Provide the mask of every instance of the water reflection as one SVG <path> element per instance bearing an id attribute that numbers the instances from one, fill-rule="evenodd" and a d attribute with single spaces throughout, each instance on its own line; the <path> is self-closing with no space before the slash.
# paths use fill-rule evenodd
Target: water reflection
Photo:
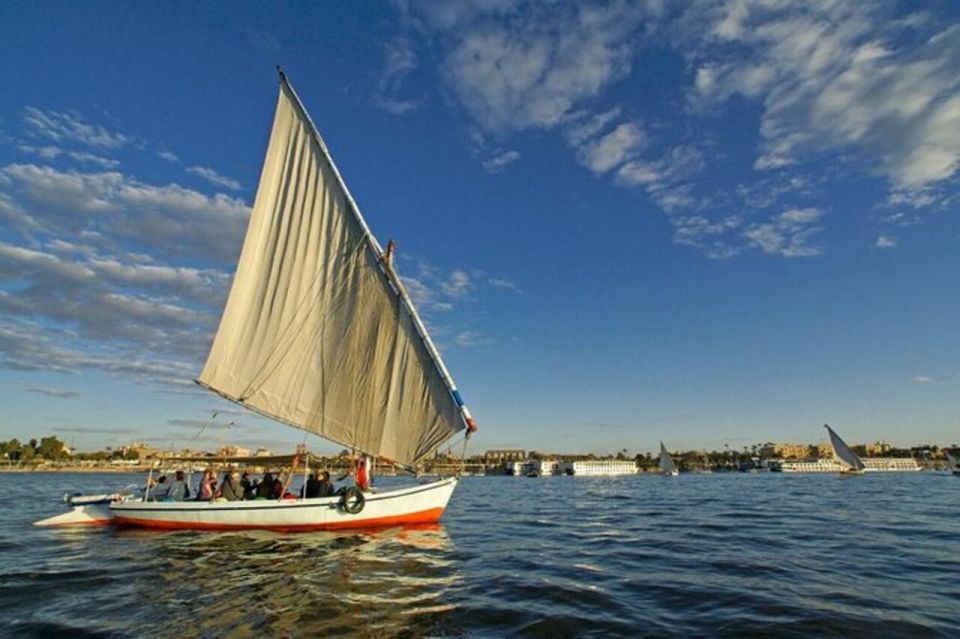
<path id="1" fill-rule="evenodd" d="M 124 542 L 147 560 L 138 562 L 146 571 L 131 582 L 137 599 L 147 602 L 145 620 L 161 620 L 164 633 L 189 636 L 268 634 L 272 636 L 352 633 L 364 629 L 382 634 L 429 634 L 441 616 L 453 610 L 452 596 L 461 577 L 449 557 L 453 544 L 442 524 L 426 527 L 396 528 L 358 533 L 322 533 L 287 535 L 258 531 L 216 534 L 204 533 L 154 533 L 149 531 L 115 530 L 113 542 Z"/>

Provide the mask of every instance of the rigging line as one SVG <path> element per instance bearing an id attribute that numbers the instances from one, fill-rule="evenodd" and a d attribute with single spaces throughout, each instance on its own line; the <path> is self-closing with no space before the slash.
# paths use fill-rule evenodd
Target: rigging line
<path id="1" fill-rule="evenodd" d="M 195 436 L 190 440 L 189 444 L 193 444 L 201 434 L 205 431 L 207 427 L 211 425 L 216 418 L 219 412 L 215 411 L 212 414 L 211 418 L 208 422 L 204 424 Z"/>
<path id="2" fill-rule="evenodd" d="M 295 343 L 295 337 L 300 331 L 293 332 L 295 326 L 299 329 L 303 328 L 321 301 L 320 296 L 314 294 L 313 289 L 321 283 L 322 266 L 316 274 L 299 303 L 286 327 L 284 327 L 275 342 L 273 348 L 266 358 L 258 374 L 254 376 L 241 393 L 238 398 L 243 401 L 259 388 L 284 363 L 284 358 Z M 324 319 L 337 310 L 346 297 L 349 289 L 343 285 L 342 277 L 335 294 L 329 298 L 330 308 L 320 320 Z M 349 264 L 357 258 L 363 237 L 353 249 L 345 253 Z M 302 317 L 298 317 L 306 305 L 307 311 Z"/>

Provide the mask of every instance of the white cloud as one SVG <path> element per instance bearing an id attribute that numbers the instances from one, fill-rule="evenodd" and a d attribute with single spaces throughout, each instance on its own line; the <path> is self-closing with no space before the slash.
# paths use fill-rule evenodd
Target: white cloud
<path id="1" fill-rule="evenodd" d="M 918 188 L 950 178 L 956 173 L 960 159 L 960 90 L 960 26 L 921 20 L 894 20 L 884 5 L 873 3 L 827 3 L 808 5 L 732 1 L 696 3 L 679 22 L 678 37 L 697 65 L 691 98 L 696 108 L 716 104 L 735 94 L 762 101 L 762 149 L 755 166 L 764 171 L 796 163 L 826 151 L 852 152 L 869 163 L 898 189 Z"/>
<path id="2" fill-rule="evenodd" d="M 593 172 L 597 174 L 602 174 L 608 172 L 628 160 L 636 156 L 647 142 L 647 136 L 636 123 L 623 123 L 599 138 L 583 143 L 578 152 L 578 160 Z"/>
<path id="3" fill-rule="evenodd" d="M 51 140 L 58 143 L 77 142 L 91 146 L 107 149 L 117 149 L 123 147 L 130 141 L 128 137 L 122 134 L 109 131 L 101 126 L 88 123 L 80 115 L 51 111 L 46 111 L 29 106 L 24 109 L 23 117 L 31 132 L 37 136 Z"/>
<path id="4" fill-rule="evenodd" d="M 563 122 L 584 101 L 596 96 L 611 83 L 625 76 L 631 68 L 632 51 L 625 39 L 639 26 L 640 14 L 617 3 L 607 6 L 552 6 L 526 5 L 514 21 L 489 20 L 475 12 L 470 14 L 471 25 L 464 29 L 464 18 L 436 21 L 431 24 L 458 25 L 458 30 L 450 35 L 456 39 L 444 62 L 444 74 L 460 100 L 478 123 L 489 131 L 514 131 L 532 128 L 551 128 Z M 505 9 L 497 4 L 494 15 Z"/>
<path id="5" fill-rule="evenodd" d="M 497 154 L 481 163 L 486 172 L 494 173 L 498 173 L 511 164 L 520 159 L 520 153 L 514 150 L 510 150 Z"/>
<path id="6" fill-rule="evenodd" d="M 60 389 L 45 387 L 28 387 L 24 389 L 25 391 L 53 398 L 62 399 L 68 399 L 76 397 L 80 395 L 80 393 L 72 390 Z"/>
<path id="7" fill-rule="evenodd" d="M 515 283 L 511 281 L 501 278 L 492 277 L 487 279 L 487 283 L 496 288 L 506 289 L 514 291 L 519 291 L 519 290 Z"/>
<path id="8" fill-rule="evenodd" d="M 93 164 L 106 169 L 110 169 L 119 166 L 119 161 L 97 155 L 89 152 L 71 151 L 52 146 L 46 146 L 38 147 L 26 144 L 19 144 L 17 148 L 21 151 L 35 155 L 43 159 L 54 159 L 61 156 L 68 157 L 78 162 L 86 164 Z"/>
<path id="9" fill-rule="evenodd" d="M 675 226 L 674 243 L 703 249 L 709 258 L 722 259 L 732 257 L 740 252 L 740 248 L 729 239 L 725 239 L 729 234 L 742 226 L 742 219 L 738 216 L 732 216 L 713 222 L 701 215 L 692 216 L 675 216 L 670 218 L 671 223 Z"/>
<path id="10" fill-rule="evenodd" d="M 464 347 L 469 347 L 491 343 L 491 340 L 483 337 L 479 332 L 467 330 L 457 333 L 454 338 L 454 342 L 457 346 Z"/>
<path id="11" fill-rule="evenodd" d="M 402 90 L 403 83 L 408 74 L 418 67 L 418 57 L 410 40 L 403 37 L 397 37 L 387 42 L 384 46 L 384 54 L 385 58 L 384 67 L 378 86 L 378 91 L 374 97 L 374 103 L 381 108 L 396 115 L 401 115 L 414 110 L 419 106 L 417 101 L 398 97 Z"/>
<path id="12" fill-rule="evenodd" d="M 885 249 L 895 248 L 898 244 L 898 241 L 896 237 L 890 236 L 880 235 L 876 240 L 873 246 L 874 248 Z"/>
<path id="13" fill-rule="evenodd" d="M 157 152 L 158 157 L 165 160 L 169 162 L 179 162 L 179 157 L 175 154 L 166 150 L 162 150 Z"/>
<path id="14" fill-rule="evenodd" d="M 200 166 L 191 166 L 186 169 L 187 172 L 198 176 L 213 184 L 232 190 L 239 190 L 243 187 L 238 181 L 222 175 L 212 168 Z"/>
<path id="15" fill-rule="evenodd" d="M 932 382 L 934 380 L 928 376 L 919 375 L 911 378 L 909 382 L 913 384 L 927 384 Z"/>
<path id="16" fill-rule="evenodd" d="M 751 245 L 769 254 L 776 254 L 786 257 L 807 257 L 819 255 L 823 252 L 821 247 L 809 244 L 810 239 L 823 229 L 813 225 L 822 218 L 823 212 L 814 208 L 788 210 L 778 215 L 766 223 L 753 223 L 742 233 Z"/>
<path id="17" fill-rule="evenodd" d="M 606 111 L 589 115 L 582 111 L 571 114 L 568 119 L 570 123 L 566 131 L 567 140 L 573 148 L 578 148 L 584 143 L 593 138 L 606 128 L 611 123 L 619 117 L 622 111 L 621 107 L 614 107 Z"/>
<path id="18" fill-rule="evenodd" d="M 470 292 L 472 285 L 470 277 L 466 272 L 460 269 L 454 269 L 450 274 L 447 280 L 441 284 L 441 288 L 446 295 L 452 298 L 460 298 L 466 295 Z"/>
<path id="19" fill-rule="evenodd" d="M 191 255 L 194 259 L 231 265 L 235 263 L 250 210 L 243 201 L 221 194 L 208 196 L 175 184 L 156 186 L 143 183 L 118 172 L 85 173 L 29 164 L 12 164 L 0 169 L 0 174 L 9 180 L 11 195 L 17 197 L 19 210 L 31 209 L 29 219 L 62 237 L 81 232 L 98 232 L 114 241 L 131 240 L 169 255 Z"/>

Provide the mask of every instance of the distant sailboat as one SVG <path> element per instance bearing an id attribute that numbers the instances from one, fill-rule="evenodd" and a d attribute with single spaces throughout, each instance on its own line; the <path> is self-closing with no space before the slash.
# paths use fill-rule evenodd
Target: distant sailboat
<path id="1" fill-rule="evenodd" d="M 960 477 L 960 458 L 956 457 L 947 450 L 943 450 L 946 456 L 948 461 L 949 467 L 953 474 Z"/>
<path id="2" fill-rule="evenodd" d="M 671 457 L 667 451 L 662 441 L 660 443 L 659 471 L 666 476 L 678 476 L 678 471 Z"/>
<path id="3" fill-rule="evenodd" d="M 865 468 L 865 466 L 862 461 L 832 428 L 825 424 L 824 425 L 828 432 L 832 447 L 834 460 L 846 468 L 841 472 L 853 474 L 862 474 Z"/>

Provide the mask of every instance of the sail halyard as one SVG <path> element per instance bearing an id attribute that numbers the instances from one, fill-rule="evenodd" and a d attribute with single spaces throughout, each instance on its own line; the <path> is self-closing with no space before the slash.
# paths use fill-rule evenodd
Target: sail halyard
<path id="1" fill-rule="evenodd" d="M 228 303 L 198 384 L 246 408 L 284 424 L 311 432 L 334 443 L 401 463 L 414 464 L 465 427 L 468 435 L 475 429 L 474 422 L 402 282 L 367 225 L 316 128 L 285 75 L 281 72 L 281 91 L 257 196 Z"/>

